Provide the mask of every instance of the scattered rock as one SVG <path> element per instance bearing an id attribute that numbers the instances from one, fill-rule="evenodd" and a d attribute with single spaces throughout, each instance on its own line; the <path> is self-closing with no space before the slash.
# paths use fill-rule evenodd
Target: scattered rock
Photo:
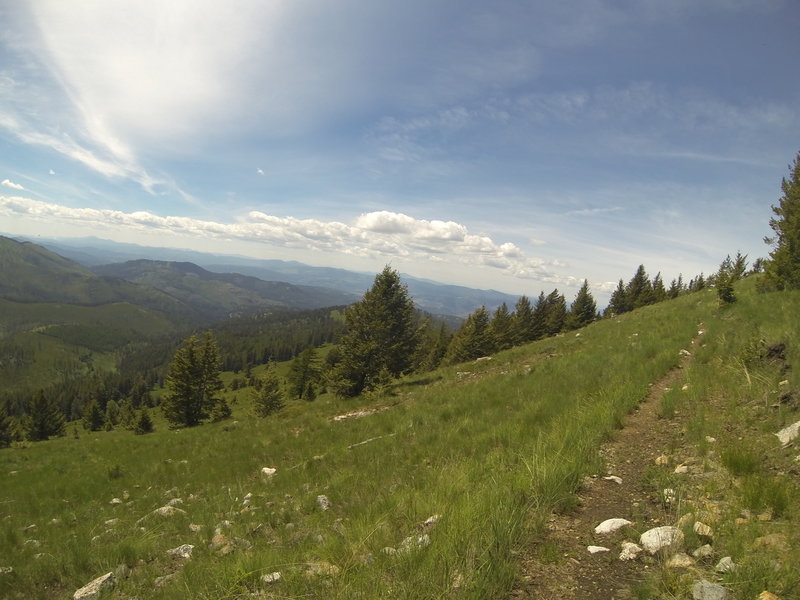
<path id="1" fill-rule="evenodd" d="M 633 524 L 629 521 L 622 518 L 612 518 L 604 521 L 594 528 L 595 534 L 609 534 L 614 532 L 621 528 Z"/>
<path id="2" fill-rule="evenodd" d="M 203 526 L 198 524 L 191 523 L 188 527 L 191 532 L 195 533 L 199 533 L 203 528 Z"/>
<path id="3" fill-rule="evenodd" d="M 727 600 L 729 597 L 729 593 L 727 589 L 720 585 L 705 580 L 701 580 L 692 586 L 692 595 L 694 600 Z"/>
<path id="4" fill-rule="evenodd" d="M 643 548 L 653 555 L 664 549 L 678 550 L 684 542 L 684 535 L 678 528 L 670 526 L 663 526 L 648 530 L 641 535 L 639 542 Z"/>
<path id="5" fill-rule="evenodd" d="M 677 553 L 669 558 L 666 564 L 667 568 L 690 568 L 695 564 L 693 559 L 684 553 Z"/>
<path id="6" fill-rule="evenodd" d="M 693 530 L 700 538 L 709 539 L 707 540 L 713 539 L 714 534 L 713 529 L 709 526 L 705 524 L 700 521 L 696 521 L 694 524 Z"/>
<path id="7" fill-rule="evenodd" d="M 154 587 L 158 588 L 166 585 L 172 580 L 177 577 L 177 573 L 172 573 L 167 575 L 156 578 L 153 583 Z"/>
<path id="8" fill-rule="evenodd" d="M 336 576 L 340 571 L 339 567 L 326 561 L 318 563 L 313 563 L 309 564 L 305 574 L 309 577 L 328 576 Z"/>
<path id="9" fill-rule="evenodd" d="M 757 598 L 757 600 L 782 600 L 778 596 L 766 590 L 761 592 Z"/>
<path id="10" fill-rule="evenodd" d="M 168 550 L 166 553 L 181 559 L 190 560 L 194 546 L 190 544 L 183 544 L 175 548 Z"/>
<path id="11" fill-rule="evenodd" d="M 5 567 L 0 567 L 0 575 L 3 575 L 12 574 L 14 571 L 13 567 L 9 566 Z"/>
<path id="12" fill-rule="evenodd" d="M 691 354 L 688 350 L 684 349 L 681 349 L 679 353 L 680 356 L 684 356 L 686 357 L 691 356 Z"/>
<path id="13" fill-rule="evenodd" d="M 639 545 L 632 542 L 625 541 L 621 544 L 622 550 L 619 556 L 619 560 L 626 561 L 635 560 L 642 551 L 642 549 Z"/>
<path id="14" fill-rule="evenodd" d="M 665 488 L 662 492 L 663 500 L 665 504 L 671 504 L 675 502 L 677 498 L 676 491 L 672 488 Z"/>
<path id="15" fill-rule="evenodd" d="M 679 464 L 674 470 L 675 475 L 676 474 L 685 474 L 689 472 L 689 468 L 687 465 L 683 464 Z"/>
<path id="16" fill-rule="evenodd" d="M 381 552 L 389 556 L 393 556 L 393 555 L 397 554 L 397 549 L 388 546 L 383 548 Z"/>
<path id="17" fill-rule="evenodd" d="M 753 548 L 766 547 L 771 548 L 779 552 L 784 553 L 789 552 L 789 543 L 786 535 L 778 533 L 775 533 L 754 539 Z"/>
<path id="18" fill-rule="evenodd" d="M 436 514 L 429 517 L 424 521 L 420 524 L 420 528 L 425 529 L 430 529 L 441 519 L 441 515 Z"/>
<path id="19" fill-rule="evenodd" d="M 184 504 L 183 503 L 183 499 L 179 497 L 174 497 L 176 498 L 173 498 L 167 502 L 166 506 L 173 507 Z"/>
<path id="20" fill-rule="evenodd" d="M 261 474 L 267 477 L 267 478 L 271 478 L 277 472 L 276 468 L 267 467 L 263 467 L 261 470 Z"/>
<path id="21" fill-rule="evenodd" d="M 736 568 L 735 564 L 730 556 L 726 556 L 719 561 L 715 567 L 715 571 L 721 573 L 728 573 L 733 572 Z"/>
<path id="22" fill-rule="evenodd" d="M 282 576 L 281 572 L 272 572 L 274 573 L 265 574 L 260 577 L 260 582 L 268 584 L 275 583 L 281 580 Z"/>
<path id="23" fill-rule="evenodd" d="M 590 554 L 594 554 L 608 552 L 611 550 L 607 547 L 591 545 L 587 547 L 587 549 Z"/>
<path id="24" fill-rule="evenodd" d="M 702 546 L 693 551 L 692 556 L 698 559 L 701 559 L 711 557 L 714 552 L 712 545 L 706 544 Z"/>
<path id="25" fill-rule="evenodd" d="M 397 552 L 402 553 L 408 553 L 420 550 L 430 545 L 431 541 L 428 533 L 415 536 L 411 536 L 403 540 L 398 548 Z"/>
<path id="26" fill-rule="evenodd" d="M 705 436 L 705 441 L 708 443 L 715 443 L 717 439 L 711 436 Z"/>
<path id="27" fill-rule="evenodd" d="M 621 485 L 623 481 L 620 477 L 612 475 L 609 475 L 602 478 L 607 481 L 611 481 Z"/>
<path id="28" fill-rule="evenodd" d="M 798 421 L 784 428 L 775 434 L 783 445 L 788 445 L 797 438 L 800 434 L 800 421 Z"/>
<path id="29" fill-rule="evenodd" d="M 669 465 L 670 460 L 668 456 L 661 454 L 663 455 L 661 455 L 655 459 L 655 464 L 659 466 L 665 466 Z"/>
<path id="30" fill-rule="evenodd" d="M 318 505 L 322 511 L 328 511 L 331 507 L 331 503 L 326 495 L 318 495 L 316 499 Z"/>
<path id="31" fill-rule="evenodd" d="M 218 532 L 213 536 L 208 548 L 223 555 L 230 553 L 233 549 L 233 545 L 230 539 L 225 535 L 219 532 Z"/>
<path id="32" fill-rule="evenodd" d="M 123 502 L 120 498 L 116 497 L 113 497 L 109 502 L 110 505 L 118 505 L 123 503 Z"/>
<path id="33" fill-rule="evenodd" d="M 74 592 L 73 596 L 73 600 L 97 600 L 104 591 L 112 589 L 115 585 L 116 579 L 112 571 L 95 579 Z"/>
<path id="34" fill-rule="evenodd" d="M 115 569 L 114 574 L 117 579 L 126 579 L 130 576 L 131 572 L 130 566 L 129 568 L 127 564 L 122 563 Z"/>
<path id="35" fill-rule="evenodd" d="M 116 525 L 119 521 L 119 519 L 117 518 L 113 518 L 105 521 L 104 524 L 108 527 L 112 527 Z"/>

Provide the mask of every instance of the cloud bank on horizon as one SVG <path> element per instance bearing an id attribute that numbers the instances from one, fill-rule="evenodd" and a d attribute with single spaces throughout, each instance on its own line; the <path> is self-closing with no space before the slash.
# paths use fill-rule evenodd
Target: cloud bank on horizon
<path id="1" fill-rule="evenodd" d="M 531 295 L 553 285 L 572 290 L 585 278 L 603 290 L 642 263 L 668 278 L 713 270 L 726 253 L 767 254 L 762 239 L 788 163 L 800 148 L 800 82 L 790 76 L 799 51 L 800 6 L 790 0 L 631 1 L 612 6 L 599 0 L 567 0 L 560 2 L 421 0 L 390 4 L 347 0 L 335 3 L 186 0 L 126 2 L 114 0 L 43 1 L 0 5 L 0 179 L 10 195 L 0 196 L 0 232 L 26 234 L 94 235 L 245 253 L 356 268 L 379 268 L 388 261 L 411 274 Z"/>

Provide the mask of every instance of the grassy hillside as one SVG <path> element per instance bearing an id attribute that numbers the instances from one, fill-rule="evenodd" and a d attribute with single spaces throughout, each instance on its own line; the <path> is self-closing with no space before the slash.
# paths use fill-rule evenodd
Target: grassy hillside
<path id="1" fill-rule="evenodd" d="M 798 364 L 800 293 L 754 294 L 752 280 L 739 283 L 737 304 L 720 307 L 713 289 L 595 323 L 581 331 L 509 350 L 494 357 L 402 380 L 384 395 L 342 401 L 321 395 L 315 403 L 293 403 L 272 418 L 255 420 L 245 391 L 229 392 L 235 419 L 188 430 L 171 431 L 157 418 L 155 433 L 140 437 L 121 431 L 77 435 L 0 451 L 0 570 L 0 598 L 65 598 L 86 582 L 112 570 L 118 575 L 114 598 L 237 598 L 254 597 L 363 598 L 503 598 L 516 579 L 518 550 L 535 540 L 551 510 L 568 510 L 584 475 L 603 471 L 597 448 L 648 393 L 649 385 L 678 364 L 681 349 L 689 347 L 701 324 L 706 332 L 697 348 L 686 394 L 665 395 L 663 417 L 690 409 L 697 417 L 689 438 L 701 444 L 707 432 L 721 430 L 739 406 L 763 405 L 755 431 L 745 430 L 762 448 L 755 474 L 769 468 L 769 460 L 790 461 L 789 449 L 781 449 L 772 432 L 798 419 L 797 406 L 775 401 L 774 389 L 800 390 L 797 372 L 756 366 L 762 346 L 785 342 L 786 363 Z M 797 478 L 780 480 L 791 494 L 773 521 L 790 531 L 786 564 L 798 564 L 798 534 L 790 525 L 798 517 Z M 194 546 L 190 558 L 179 558 L 167 552 L 186 543 Z M 153 513 L 170 502 L 178 510 L 170 517 Z M 685 588 L 673 587 L 673 597 L 689 597 Z M 735 598 L 755 597 L 741 585 Z M 264 466 L 276 469 L 273 476 L 262 474 Z"/>

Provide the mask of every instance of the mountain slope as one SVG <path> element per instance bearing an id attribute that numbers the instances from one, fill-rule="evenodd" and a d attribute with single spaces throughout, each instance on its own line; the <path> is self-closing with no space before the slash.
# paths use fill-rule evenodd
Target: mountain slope
<path id="1" fill-rule="evenodd" d="M 147 285 L 160 290 L 181 301 L 207 313 L 221 316 L 236 312 L 246 312 L 267 307 L 283 307 L 308 309 L 347 304 L 356 300 L 357 296 L 319 287 L 299 286 L 277 281 L 265 281 L 258 278 L 236 273 L 213 273 L 193 263 L 145 260 L 145 259 L 94 267 L 94 273 L 120 278 L 135 283 Z"/>

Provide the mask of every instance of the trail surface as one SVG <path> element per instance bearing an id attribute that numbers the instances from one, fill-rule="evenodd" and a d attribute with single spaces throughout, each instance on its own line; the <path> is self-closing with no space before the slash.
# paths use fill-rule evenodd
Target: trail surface
<path id="1" fill-rule="evenodd" d="M 630 586 L 641 580 L 647 569 L 652 568 L 647 558 L 627 562 L 620 560 L 619 536 L 599 535 L 593 531 L 597 525 L 609 518 L 624 518 L 634 523 L 629 527 L 639 533 L 651 528 L 669 524 L 669 517 L 660 496 L 646 485 L 647 472 L 663 454 L 674 454 L 675 444 L 680 444 L 682 422 L 679 414 L 669 419 L 659 418 L 660 401 L 666 389 L 678 384 L 688 357 L 683 357 L 683 363 L 652 384 L 650 393 L 627 418 L 622 429 L 615 433 L 614 439 L 601 447 L 600 452 L 605 461 L 607 472 L 587 477 L 579 494 L 579 506 L 567 514 L 551 514 L 544 532 L 523 555 L 521 579 L 510 595 L 511 600 L 623 600 L 631 597 Z M 609 547 L 609 552 L 591 554 L 587 548 L 591 545 Z M 614 476 L 622 480 L 621 484 L 603 477 Z"/>

